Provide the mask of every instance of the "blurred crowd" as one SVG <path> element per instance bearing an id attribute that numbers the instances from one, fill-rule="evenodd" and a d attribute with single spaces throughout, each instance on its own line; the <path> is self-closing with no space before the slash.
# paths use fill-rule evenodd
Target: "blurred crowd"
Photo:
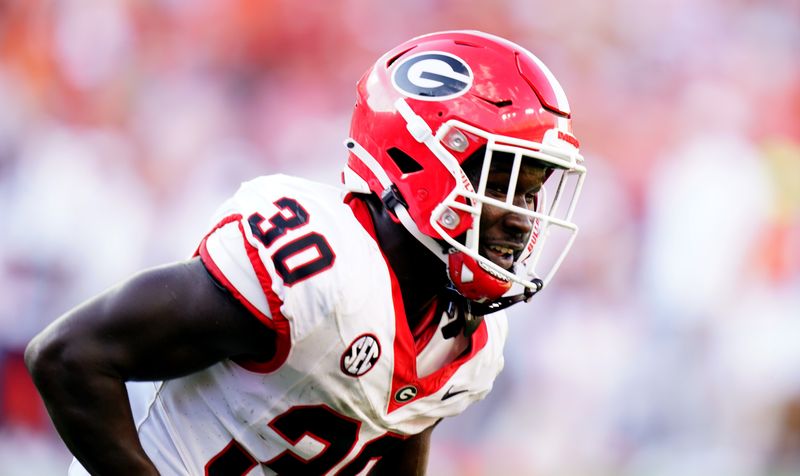
<path id="1" fill-rule="evenodd" d="M 356 80 L 381 53 L 411 36 L 439 29 L 474 28 L 505 36 L 531 49 L 554 71 L 570 98 L 575 128 L 590 171 L 577 213 L 582 232 L 552 285 L 529 305 L 512 308 L 505 369 L 489 398 L 434 431 L 431 475 L 800 475 L 800 1 L 796 0 L 498 0 L 405 0 L 294 2 L 287 0 L 0 0 L 0 466 L 6 476 L 65 474 L 69 455 L 56 436 L 23 366 L 22 351 L 29 338 L 66 310 L 141 268 L 190 256 L 216 207 L 242 181 L 260 174 L 287 173 L 338 183 Z"/>

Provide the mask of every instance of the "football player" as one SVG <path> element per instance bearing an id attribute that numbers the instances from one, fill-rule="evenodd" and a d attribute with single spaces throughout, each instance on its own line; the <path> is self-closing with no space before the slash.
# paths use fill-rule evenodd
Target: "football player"
<path id="1" fill-rule="evenodd" d="M 585 174 L 565 94 L 552 73 L 529 51 L 505 39 L 477 31 L 446 31 L 413 38 L 383 55 L 358 82 L 342 189 L 278 174 L 248 181 L 219 209 L 217 218 L 191 259 L 145 271 L 68 312 L 33 339 L 26 351 L 26 361 L 57 430 L 75 457 L 69 474 L 201 475 L 322 474 L 424 474 L 432 430 L 442 418 L 456 415 L 488 393 L 502 366 L 507 324 L 503 308 L 527 300 L 549 283 L 572 243 L 577 228 L 571 219 Z M 134 393 L 126 391 L 128 381 L 148 382 Z"/>

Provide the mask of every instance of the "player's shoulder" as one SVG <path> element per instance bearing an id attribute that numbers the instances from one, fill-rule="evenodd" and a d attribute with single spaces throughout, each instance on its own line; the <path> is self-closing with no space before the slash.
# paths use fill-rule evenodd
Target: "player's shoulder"
<path id="1" fill-rule="evenodd" d="M 504 310 L 501 310 L 483 317 L 489 332 L 490 338 L 494 339 L 497 344 L 501 347 L 504 345 L 508 335 L 508 321 L 507 316 Z"/>
<path id="2" fill-rule="evenodd" d="M 247 239 L 259 249 L 263 248 L 266 254 L 291 257 L 298 256 L 288 261 L 295 263 L 304 256 L 303 250 L 307 249 L 330 256 L 330 261 L 342 259 L 357 261 L 372 240 L 345 201 L 346 192 L 343 188 L 298 177 L 280 174 L 258 177 L 242 183 L 236 193 L 218 210 L 218 218 L 237 216 L 245 226 Z"/>
<path id="3" fill-rule="evenodd" d="M 478 369 L 483 369 L 478 373 L 473 376 L 474 381 L 472 385 L 478 390 L 478 399 L 483 399 L 493 385 L 494 380 L 504 367 L 505 363 L 505 350 L 508 334 L 508 323 L 506 313 L 502 310 L 484 316 L 483 320 L 486 330 L 486 344 L 476 357 L 476 364 Z M 484 386 L 479 385 L 482 381 Z"/>
<path id="4" fill-rule="evenodd" d="M 199 247 L 199 254 L 220 281 L 229 283 L 228 288 L 264 315 L 276 316 L 280 313 L 292 321 L 296 331 L 313 329 L 319 322 L 343 309 L 357 307 L 375 293 L 380 284 L 375 276 L 386 266 L 377 244 L 357 218 L 345 199 L 345 192 L 337 187 L 286 175 L 269 175 L 255 178 L 243 183 L 235 194 L 219 208 L 215 224 Z"/>
<path id="5" fill-rule="evenodd" d="M 278 228 L 282 231 L 281 235 L 293 236 L 293 231 L 302 227 L 303 232 L 315 229 L 327 235 L 335 234 L 338 230 L 337 223 L 348 228 L 352 212 L 344 202 L 345 190 L 339 187 L 294 176 L 279 174 L 260 176 L 243 182 L 235 193 L 218 208 L 214 216 L 214 224 L 236 215 L 249 222 L 263 222 L 262 228 Z"/>

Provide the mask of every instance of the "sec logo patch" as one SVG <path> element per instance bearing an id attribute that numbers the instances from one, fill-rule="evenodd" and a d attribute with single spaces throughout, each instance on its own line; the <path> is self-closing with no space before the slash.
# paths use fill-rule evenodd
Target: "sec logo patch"
<path id="1" fill-rule="evenodd" d="M 346 374 L 353 377 L 359 377 L 365 374 L 374 367 L 381 354 L 380 344 L 375 336 L 371 334 L 363 334 L 353 341 L 342 355 L 340 363 L 341 370 Z"/>

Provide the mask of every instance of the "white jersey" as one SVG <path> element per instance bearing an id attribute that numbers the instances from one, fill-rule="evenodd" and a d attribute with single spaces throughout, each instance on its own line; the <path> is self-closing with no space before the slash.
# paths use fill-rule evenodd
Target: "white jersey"
<path id="1" fill-rule="evenodd" d="M 461 333 L 446 339 L 443 329 L 453 318 L 446 313 L 434 317 L 441 322 L 415 341 L 405 316 L 399 285 L 377 243 L 367 209 L 359 199 L 346 204 L 341 189 L 281 175 L 262 177 L 246 183 L 220 210 L 216 225 L 202 242 L 197 252 L 213 276 L 260 320 L 278 333 L 277 353 L 271 361 L 259 363 L 226 360 L 189 376 L 152 384 L 152 391 L 131 399 L 143 448 L 164 475 L 356 474 L 370 467 L 396 442 L 425 430 L 443 417 L 457 414 L 488 393 L 503 364 L 502 350 L 508 329 L 504 312 L 493 313 L 467 338 Z"/>

